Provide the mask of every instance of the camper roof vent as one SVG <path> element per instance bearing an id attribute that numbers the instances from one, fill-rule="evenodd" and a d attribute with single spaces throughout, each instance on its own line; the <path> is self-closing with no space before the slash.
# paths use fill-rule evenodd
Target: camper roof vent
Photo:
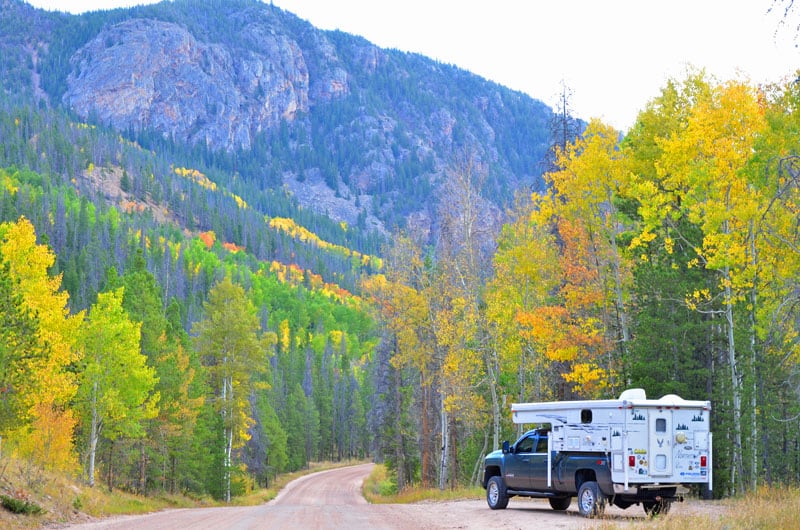
<path id="1" fill-rule="evenodd" d="M 634 388 L 623 391 L 618 400 L 625 400 L 629 401 L 634 400 L 642 400 L 646 399 L 646 394 L 644 389 L 640 388 Z"/>

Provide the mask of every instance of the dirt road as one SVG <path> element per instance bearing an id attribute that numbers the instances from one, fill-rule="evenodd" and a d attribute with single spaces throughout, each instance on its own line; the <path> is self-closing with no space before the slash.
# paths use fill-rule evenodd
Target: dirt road
<path id="1" fill-rule="evenodd" d="M 624 511 L 609 506 L 604 519 L 588 520 L 580 517 L 574 505 L 566 512 L 553 512 L 547 501 L 513 498 L 506 510 L 491 511 L 483 499 L 438 503 L 422 503 L 406 505 L 369 505 L 360 493 L 361 484 L 370 471 L 372 463 L 321 472 L 306 476 L 292 482 L 273 500 L 261 506 L 169 510 L 143 516 L 117 517 L 92 523 L 73 526 L 68 528 L 86 530 L 155 530 L 280 529 L 310 529 L 385 530 L 488 529 L 545 528 L 592 528 L 600 525 L 617 524 L 622 527 L 634 522 L 645 522 L 644 510 L 636 506 Z M 673 512 L 721 514 L 725 509 L 722 504 L 695 502 L 673 505 Z"/>

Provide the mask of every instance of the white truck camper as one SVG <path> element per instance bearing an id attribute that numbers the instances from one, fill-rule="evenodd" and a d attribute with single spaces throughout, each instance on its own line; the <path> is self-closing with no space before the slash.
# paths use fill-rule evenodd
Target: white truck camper
<path id="1" fill-rule="evenodd" d="M 614 493 L 623 495 L 633 488 L 642 489 L 660 487 L 666 484 L 682 485 L 705 484 L 710 491 L 712 487 L 712 434 L 710 430 L 710 401 L 685 400 L 676 395 L 666 395 L 658 399 L 647 399 L 644 389 L 630 389 L 623 392 L 618 399 L 512 404 L 512 421 L 517 424 L 549 425 L 551 434 L 547 438 L 547 487 L 552 487 L 553 458 L 560 454 L 596 452 L 608 457 Z"/>

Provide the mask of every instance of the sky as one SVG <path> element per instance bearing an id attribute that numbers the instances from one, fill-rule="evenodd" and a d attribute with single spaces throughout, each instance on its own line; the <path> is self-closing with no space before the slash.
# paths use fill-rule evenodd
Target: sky
<path id="1" fill-rule="evenodd" d="M 691 69 L 703 69 L 719 81 L 738 79 L 757 84 L 775 82 L 793 78 L 800 65 L 800 37 L 795 29 L 800 23 L 800 5 L 783 18 L 783 7 L 788 0 L 483 0 L 272 0 L 273 4 L 310 22 L 319 29 L 339 30 L 363 37 L 380 47 L 419 53 L 436 60 L 457 66 L 556 107 L 563 86 L 568 89 L 571 114 L 585 120 L 595 118 L 626 132 L 649 101 L 657 97 L 669 79 L 683 79 Z M 153 0 L 28 0 L 37 7 L 75 13 L 148 3 Z"/>

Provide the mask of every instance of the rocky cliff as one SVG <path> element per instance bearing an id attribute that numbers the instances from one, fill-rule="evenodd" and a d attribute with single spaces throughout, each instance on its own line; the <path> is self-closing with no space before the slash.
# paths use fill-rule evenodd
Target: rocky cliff
<path id="1" fill-rule="evenodd" d="M 432 214 L 444 173 L 467 154 L 486 168 L 482 193 L 499 209 L 521 188 L 541 187 L 541 161 L 549 143 L 550 110 L 542 103 L 452 66 L 441 64 L 418 55 L 380 49 L 358 36 L 319 30 L 291 14 L 255 0 L 177 0 L 154 5 L 74 16 L 36 11 L 18 0 L 3 0 L 5 27 L 33 27 L 28 36 L 5 45 L 6 57 L 19 56 L 12 66 L 25 79 L 26 62 L 37 65 L 31 69 L 29 92 L 57 107 L 61 104 L 83 120 L 108 126 L 154 149 L 156 139 L 195 154 L 200 146 L 206 162 L 235 178 L 240 178 L 261 190 L 281 188 L 289 191 L 300 205 L 362 229 L 384 232 L 413 218 L 433 224 Z"/>

